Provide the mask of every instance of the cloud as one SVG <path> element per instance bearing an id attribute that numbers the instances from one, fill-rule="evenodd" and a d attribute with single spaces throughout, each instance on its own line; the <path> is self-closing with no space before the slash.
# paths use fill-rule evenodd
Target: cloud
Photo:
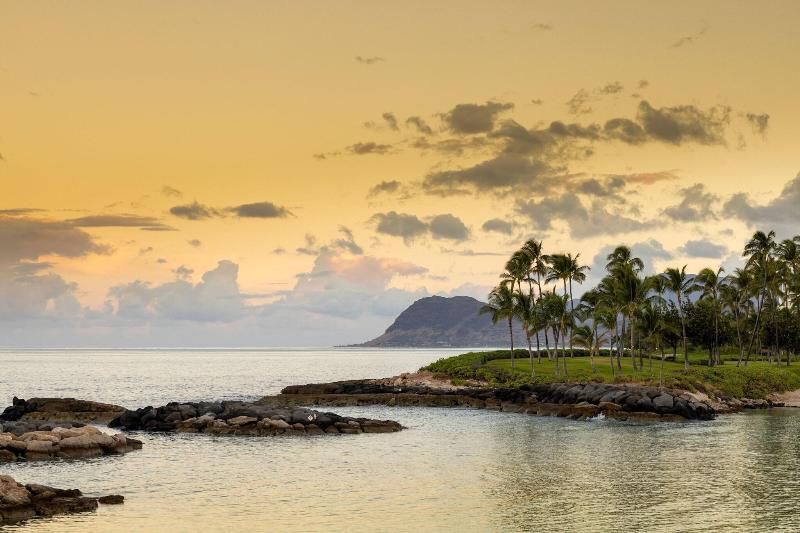
<path id="1" fill-rule="evenodd" d="M 382 181 L 377 184 L 369 189 L 367 197 L 371 198 L 377 196 L 381 194 L 389 194 L 397 192 L 400 188 L 401 184 L 398 180 L 392 180 L 390 181 Z"/>
<path id="2" fill-rule="evenodd" d="M 534 23 L 530 25 L 530 29 L 534 30 L 545 31 L 549 31 L 553 29 L 553 27 L 551 24 L 541 23 Z"/>
<path id="3" fill-rule="evenodd" d="M 601 178 L 591 178 L 585 179 L 577 183 L 576 192 L 593 197 L 609 197 L 624 201 L 624 199 L 618 194 L 626 187 L 627 183 L 623 177 L 617 176 L 612 176 Z"/>
<path id="4" fill-rule="evenodd" d="M 139 251 L 138 255 L 145 255 L 154 251 L 154 247 L 150 246 L 146 246 L 148 247 L 141 248 Z"/>
<path id="5" fill-rule="evenodd" d="M 703 24 L 705 25 L 697 32 L 686 36 L 681 37 L 670 46 L 672 48 L 679 48 L 685 46 L 690 45 L 694 43 L 701 38 L 707 33 L 710 28 L 707 24 Z"/>
<path id="6" fill-rule="evenodd" d="M 92 236 L 70 223 L 65 222 L 17 217 L 0 217 L 0 264 L 15 263 L 21 260 L 35 260 L 42 256 L 54 255 L 73 258 L 85 256 L 91 254 L 110 254 L 111 247 L 97 243 Z"/>
<path id="7" fill-rule="evenodd" d="M 355 56 L 355 61 L 362 64 L 367 65 L 372 65 L 377 63 L 386 61 L 385 57 L 377 56 Z"/>
<path id="8" fill-rule="evenodd" d="M 369 220 L 375 224 L 377 233 L 403 238 L 407 245 L 427 233 L 429 229 L 428 224 L 424 222 L 414 215 L 392 211 L 385 213 L 376 213 Z"/>
<path id="9" fill-rule="evenodd" d="M 202 244 L 202 242 L 198 239 L 192 239 L 186 242 L 191 246 L 196 248 L 201 246 Z"/>
<path id="10" fill-rule="evenodd" d="M 800 173 L 786 184 L 779 195 L 766 203 L 760 205 L 755 203 L 748 193 L 741 192 L 733 195 L 724 205 L 723 212 L 741 220 L 751 226 L 762 224 L 796 224 L 800 222 Z"/>
<path id="11" fill-rule="evenodd" d="M 624 86 L 618 81 L 615 81 L 598 88 L 597 91 L 599 94 L 606 95 L 612 95 L 620 93 L 624 90 Z"/>
<path id="12" fill-rule="evenodd" d="M 189 281 L 191 277 L 194 272 L 194 270 L 184 265 L 181 265 L 174 269 L 172 271 L 178 279 Z"/>
<path id="13" fill-rule="evenodd" d="M 213 208 L 194 201 L 193 203 L 171 207 L 169 211 L 172 215 L 189 220 L 204 220 L 215 217 L 220 215 L 219 211 Z"/>
<path id="14" fill-rule="evenodd" d="M 175 206 L 169 210 L 172 215 L 194 221 L 215 218 L 222 218 L 230 214 L 240 218 L 259 218 L 263 219 L 274 218 L 284 218 L 290 216 L 294 216 L 292 212 L 286 208 L 267 201 L 244 204 L 231 207 L 217 208 L 201 204 L 196 201 L 190 204 Z"/>
<path id="15" fill-rule="evenodd" d="M 704 184 L 697 183 L 688 187 L 681 189 L 679 193 L 682 197 L 679 203 L 664 209 L 664 214 L 674 220 L 684 222 L 696 222 L 716 217 L 712 206 L 717 202 L 718 197 L 707 190 Z"/>
<path id="16" fill-rule="evenodd" d="M 441 248 L 440 250 L 442 254 L 443 253 L 467 257 L 488 256 L 507 256 L 510 254 L 506 252 L 500 252 L 478 251 L 467 249 L 458 250 L 445 248 Z M 445 278 L 441 278 L 444 280 Z"/>
<path id="17" fill-rule="evenodd" d="M 765 114 L 746 113 L 745 117 L 752 127 L 753 131 L 764 137 L 769 125 L 770 114 L 763 113 Z"/>
<path id="18" fill-rule="evenodd" d="M 458 134 L 472 134 L 485 133 L 491 131 L 499 114 L 514 107 L 513 103 L 493 102 L 489 101 L 484 104 L 459 104 L 446 113 L 441 116 L 447 128 L 452 132 Z"/>
<path id="19" fill-rule="evenodd" d="M 500 233 L 506 235 L 511 235 L 513 232 L 513 223 L 497 218 L 493 218 L 486 221 L 482 224 L 483 231 L 488 232 L 493 232 Z"/>
<path id="20" fill-rule="evenodd" d="M 645 265 L 645 274 L 650 275 L 662 270 L 660 263 L 657 269 L 657 263 L 670 260 L 674 257 L 672 253 L 665 249 L 662 243 L 654 238 L 649 240 L 638 242 L 630 246 L 633 256 L 641 258 Z M 590 287 L 596 285 L 606 273 L 607 256 L 615 249 L 617 244 L 604 246 L 593 258 L 589 278 L 584 286 Z"/>
<path id="21" fill-rule="evenodd" d="M 626 174 L 608 174 L 607 177 L 618 177 L 624 179 L 629 184 L 651 185 L 663 181 L 670 181 L 677 180 L 680 178 L 669 171 L 661 171 L 657 172 L 650 172 Z"/>
<path id="22" fill-rule="evenodd" d="M 187 281 L 179 280 L 154 286 L 142 281 L 137 281 L 112 287 L 109 291 L 109 295 L 116 303 L 116 317 L 134 320 L 152 319 L 206 322 L 230 322 L 242 318 L 245 313 L 245 297 L 240 291 L 238 285 L 238 265 L 230 261 L 219 261 L 216 268 L 203 274 L 202 281 L 194 285 Z"/>
<path id="23" fill-rule="evenodd" d="M 49 267 L 48 263 L 22 263 L 11 268 L 6 268 L 0 265 L 0 325 L 14 325 L 37 319 L 53 319 L 75 317 L 80 314 L 81 308 L 76 297 L 77 286 L 64 280 L 61 276 L 53 273 L 39 274 L 40 271 Z"/>
<path id="24" fill-rule="evenodd" d="M 165 184 L 162 188 L 162 193 L 164 196 L 171 197 L 182 197 L 183 193 L 179 190 L 170 186 L 166 185 Z"/>
<path id="25" fill-rule="evenodd" d="M 532 99 L 531 102 L 534 105 L 543 105 L 544 101 L 541 99 Z"/>
<path id="26" fill-rule="evenodd" d="M 45 211 L 43 209 L 27 208 L 12 208 L 8 209 L 4 209 L 0 210 L 0 216 L 20 216 L 33 214 L 43 212 Z"/>
<path id="27" fill-rule="evenodd" d="M 311 234 L 306 234 L 304 237 L 305 241 L 305 245 L 300 247 L 296 248 L 296 252 L 303 255 L 317 255 L 320 250 L 316 245 L 317 241 L 316 237 Z"/>
<path id="28" fill-rule="evenodd" d="M 389 112 L 382 113 L 382 117 L 387 126 L 390 129 L 394 131 L 399 131 L 398 121 L 396 117 L 393 113 Z"/>
<path id="29" fill-rule="evenodd" d="M 546 178 L 552 175 L 553 169 L 543 162 L 515 155 L 501 155 L 464 169 L 439 171 L 428 174 L 424 179 L 422 185 L 424 191 L 429 194 L 442 195 L 465 194 L 474 190 L 479 193 L 489 192 L 503 194 L 525 190 L 542 185 Z"/>
<path id="30" fill-rule="evenodd" d="M 418 116 L 412 116 L 407 118 L 405 122 L 406 126 L 413 126 L 418 133 L 429 135 L 433 133 L 432 129 L 425 120 Z"/>
<path id="31" fill-rule="evenodd" d="M 639 124 L 628 118 L 614 118 L 609 120 L 604 124 L 603 131 L 608 138 L 614 140 L 619 140 L 628 144 L 637 145 L 647 142 L 648 136 L 643 127 Z"/>
<path id="32" fill-rule="evenodd" d="M 387 154 L 392 152 L 392 145 L 388 144 L 381 144 L 374 142 L 359 142 L 347 147 L 348 152 L 352 154 L 357 155 L 380 154 L 380 155 Z"/>
<path id="33" fill-rule="evenodd" d="M 433 217 L 429 223 L 429 228 L 431 235 L 434 239 L 442 239 L 458 241 L 462 241 L 468 239 L 470 235 L 470 231 L 466 226 L 461 219 L 451 214 L 442 214 Z"/>
<path id="34" fill-rule="evenodd" d="M 724 134 L 730 119 L 730 108 L 723 106 L 716 106 L 704 111 L 692 105 L 686 105 L 671 107 L 654 108 L 646 100 L 639 103 L 637 119 L 647 134 L 653 139 L 677 145 L 688 142 L 694 142 L 706 145 L 726 145 Z"/>
<path id="35" fill-rule="evenodd" d="M 291 211 L 283 207 L 267 201 L 254 203 L 244 204 L 229 208 L 228 211 L 241 218 L 284 218 L 292 215 Z"/>
<path id="36" fill-rule="evenodd" d="M 144 216 L 122 214 L 124 215 L 94 215 L 71 219 L 65 221 L 77 227 L 134 227 L 151 231 L 173 231 L 175 229 L 162 223 L 156 218 Z"/>
<path id="37" fill-rule="evenodd" d="M 573 95 L 566 103 L 570 115 L 579 115 L 591 113 L 593 109 L 590 105 L 592 98 L 589 92 L 585 89 L 581 89 Z"/>
<path id="38" fill-rule="evenodd" d="M 295 249 L 296 253 L 303 255 L 310 255 L 315 256 L 328 250 L 335 250 L 338 252 L 346 251 L 354 255 L 359 255 L 363 254 L 363 248 L 355 242 L 354 235 L 350 229 L 344 226 L 339 226 L 338 231 L 341 237 L 334 238 L 326 244 L 322 245 L 318 245 L 316 236 L 309 234 L 305 234 L 305 245 Z M 272 253 L 284 253 L 276 250 Z"/>
<path id="39" fill-rule="evenodd" d="M 727 248 L 723 245 L 717 244 L 705 239 L 688 240 L 680 249 L 680 252 L 689 257 L 698 258 L 720 258 L 727 253 Z"/>
<path id="40" fill-rule="evenodd" d="M 558 196 L 545 198 L 541 200 L 517 201 L 515 211 L 529 219 L 535 230 L 549 230 L 553 228 L 553 222 L 560 221 L 568 226 L 572 238 L 581 239 L 603 235 L 614 235 L 639 231 L 654 227 L 654 221 L 644 221 L 616 212 L 611 212 L 599 201 L 592 201 L 587 208 L 575 193 L 569 192 Z"/>

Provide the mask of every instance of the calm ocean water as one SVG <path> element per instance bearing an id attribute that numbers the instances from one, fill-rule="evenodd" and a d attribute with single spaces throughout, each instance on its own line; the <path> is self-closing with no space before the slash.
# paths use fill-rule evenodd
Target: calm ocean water
<path id="1" fill-rule="evenodd" d="M 410 429 L 394 434 L 281 438 L 216 437 L 200 435 L 140 435 L 145 449 L 119 457 L 4 465 L 0 470 L 22 481 L 81 488 L 86 494 L 125 494 L 125 505 L 101 507 L 96 513 L 32 521 L 8 530 L 53 531 L 507 531 L 763 531 L 800 530 L 800 411 L 776 410 L 725 416 L 711 422 L 636 425 L 606 421 L 583 422 L 472 410 L 364 407 L 336 409 L 341 413 L 399 420 Z M 7 406 L 12 396 L 71 396 L 137 407 L 176 400 L 251 399 L 276 392 L 288 384 L 391 375 L 413 370 L 454 350 L 277 350 L 0 351 L 0 403 Z"/>

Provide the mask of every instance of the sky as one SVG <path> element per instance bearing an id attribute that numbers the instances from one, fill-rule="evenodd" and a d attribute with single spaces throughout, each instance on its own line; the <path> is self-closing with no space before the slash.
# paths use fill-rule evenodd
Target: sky
<path id="1" fill-rule="evenodd" d="M 775 229 L 782 238 L 800 233 L 800 164 L 796 125 L 800 123 L 799 2 L 749 2 L 319 2 L 225 2 L 2 2 L 0 33 L 0 346 L 326 346 L 359 342 L 377 336 L 412 301 L 433 294 L 484 297 L 497 280 L 507 256 L 530 237 L 543 241 L 547 253 L 573 252 L 592 268 L 587 287 L 600 278 L 605 255 L 617 244 L 628 244 L 656 272 L 668 266 L 736 268 L 744 241 L 757 229 Z"/>

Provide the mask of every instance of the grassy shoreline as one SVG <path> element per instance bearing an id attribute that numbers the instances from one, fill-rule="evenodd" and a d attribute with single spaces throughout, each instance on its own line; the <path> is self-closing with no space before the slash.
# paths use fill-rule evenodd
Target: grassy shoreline
<path id="1" fill-rule="evenodd" d="M 440 359 L 422 369 L 458 384 L 476 381 L 492 386 L 517 386 L 529 383 L 575 382 L 580 383 L 636 383 L 654 386 L 659 386 L 660 355 L 653 355 L 651 371 L 649 357 L 645 354 L 643 370 L 633 371 L 630 355 L 622 358 L 622 370 L 612 377 L 611 364 L 607 355 L 594 358 L 595 367 L 593 372 L 589 357 L 578 350 L 574 358 L 567 357 L 568 375 L 555 375 L 555 361 L 549 361 L 543 352 L 540 363 L 534 354 L 535 376 L 531 376 L 531 370 L 528 352 L 524 350 L 515 351 L 515 361 L 512 369 L 509 349 L 495 351 L 471 352 Z M 666 387 L 706 393 L 716 397 L 743 399 L 762 399 L 771 394 L 800 389 L 800 365 L 778 366 L 760 361 L 752 361 L 746 366 L 736 366 L 736 360 L 723 358 L 723 365 L 711 367 L 706 365 L 707 354 L 700 352 L 690 353 L 690 368 L 685 370 L 682 362 L 665 361 L 663 368 L 663 383 Z"/>

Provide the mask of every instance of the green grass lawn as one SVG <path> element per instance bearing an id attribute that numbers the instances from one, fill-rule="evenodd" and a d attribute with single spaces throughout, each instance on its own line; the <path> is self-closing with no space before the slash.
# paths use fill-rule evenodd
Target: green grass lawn
<path id="1" fill-rule="evenodd" d="M 470 379 L 484 381 L 493 386 L 514 386 L 526 383 L 573 382 L 638 383 L 658 385 L 660 381 L 660 355 L 653 355 L 651 372 L 649 358 L 645 353 L 642 371 L 633 371 L 630 355 L 622 358 L 622 371 L 612 375 L 609 357 L 605 356 L 595 357 L 595 367 L 593 372 L 589 356 L 582 354 L 573 358 L 566 356 L 567 376 L 563 375 L 563 361 L 559 360 L 562 367 L 561 377 L 555 374 L 555 362 L 548 360 L 544 354 L 540 363 L 534 358 L 535 377 L 531 376 L 530 362 L 526 351 L 515 351 L 514 369 L 512 368 L 508 349 L 489 352 L 472 352 L 440 360 L 424 368 L 437 374 L 451 378 L 457 384 Z M 800 389 L 800 363 L 796 362 L 787 367 L 751 360 L 747 366 L 736 366 L 736 355 L 723 355 L 724 365 L 709 368 L 706 364 L 707 354 L 693 351 L 690 355 L 690 367 L 688 371 L 684 369 L 682 356 L 678 355 L 678 361 L 664 361 L 663 380 L 665 386 L 713 393 L 738 398 L 762 398 L 771 393 Z"/>

